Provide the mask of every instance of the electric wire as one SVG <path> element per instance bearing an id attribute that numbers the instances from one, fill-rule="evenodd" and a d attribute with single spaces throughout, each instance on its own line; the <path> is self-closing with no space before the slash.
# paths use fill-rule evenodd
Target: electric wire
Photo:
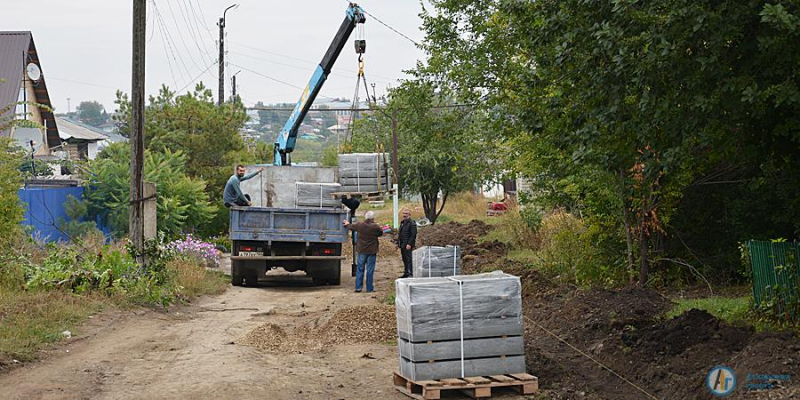
<path id="1" fill-rule="evenodd" d="M 225 43 L 227 43 L 246 48 L 267 54 L 298 61 L 312 65 L 319 65 L 319 62 L 309 60 L 286 55 L 279 53 L 255 47 L 238 42 L 228 41 Z M 389 80 L 387 81 L 380 81 L 378 82 L 387 83 L 397 80 L 395 78 L 388 77 L 375 74 L 371 74 L 371 76 Z M 335 67 L 337 70 L 353 74 L 357 73 L 357 71 L 344 68 Z M 350 77 L 352 76 L 339 73 L 332 73 L 330 74 L 345 77 Z M 299 66 L 296 68 L 304 68 Z M 276 63 L 275 61 L 270 61 Z"/>
<path id="2" fill-rule="evenodd" d="M 188 45 L 187 45 L 182 33 L 182 30 L 178 24 L 177 19 L 169 1 L 166 1 L 174 24 L 178 32 L 178 36 L 182 43 L 185 49 L 189 59 L 192 63 L 198 70 L 202 70 L 202 66 L 198 65 L 191 52 Z"/>
<path id="3" fill-rule="evenodd" d="M 188 83 L 185 85 L 180 89 L 175 92 L 177 94 L 181 92 L 197 81 L 200 77 L 207 72 L 210 68 L 218 63 L 219 62 L 215 60 L 210 64 L 199 74 Z"/>
<path id="4" fill-rule="evenodd" d="M 179 87 L 177 81 L 172 64 L 170 60 L 170 54 L 172 55 L 172 59 L 176 62 L 176 68 L 178 68 L 178 61 L 166 35 L 163 28 L 163 21 L 161 17 L 157 6 L 154 0 L 152 2 L 154 11 L 153 14 L 160 33 L 165 54 L 172 79 L 175 87 Z M 182 85 L 186 81 L 182 79 Z"/>
<path id="5" fill-rule="evenodd" d="M 195 46 L 198 50 L 203 61 L 207 63 L 215 59 L 211 56 L 204 44 L 201 49 L 200 42 L 201 44 L 202 40 L 200 32 L 192 21 L 192 19 L 189 13 L 188 7 L 185 0 L 181 0 L 177 5 L 182 17 L 188 28 L 192 40 Z M 194 35 L 196 31 L 197 35 Z M 186 9 L 184 12 L 184 7 Z M 183 4 L 183 7 L 180 5 Z"/>
<path id="6" fill-rule="evenodd" d="M 246 67 L 233 63 L 229 62 L 228 64 L 249 72 L 267 79 L 280 83 L 293 88 L 301 90 L 305 90 L 305 88 L 287 82 L 267 75 L 261 73 Z M 321 95 L 318 95 L 318 97 L 327 98 L 325 99 L 336 100 L 333 98 Z"/>
<path id="7" fill-rule="evenodd" d="M 379 23 L 412 43 L 416 46 L 419 47 L 418 43 L 406 35 L 384 22 L 372 14 L 362 7 L 364 13 Z M 344 0 L 350 4 L 354 4 L 348 0 Z"/>

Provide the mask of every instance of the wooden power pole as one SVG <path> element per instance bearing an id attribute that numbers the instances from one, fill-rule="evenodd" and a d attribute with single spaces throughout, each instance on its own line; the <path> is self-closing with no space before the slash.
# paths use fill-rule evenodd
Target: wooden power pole
<path id="1" fill-rule="evenodd" d="M 144 116 L 144 107 L 145 95 L 144 91 L 145 77 L 146 10 L 146 0 L 133 0 L 132 86 L 131 91 L 131 126 L 130 137 L 131 149 L 130 190 L 130 205 L 129 226 L 130 238 L 135 249 L 142 251 L 144 241 L 143 196 Z M 141 263 L 144 259 L 140 258 L 136 260 Z"/>
<path id="2" fill-rule="evenodd" d="M 225 20 L 224 16 L 219 19 L 218 25 L 219 27 L 219 45 L 218 74 L 218 105 L 222 105 L 224 101 L 224 36 Z"/>
<path id="3" fill-rule="evenodd" d="M 391 118 L 392 138 L 392 167 L 394 171 L 394 183 L 399 185 L 399 171 L 398 148 L 397 126 L 396 115 L 396 111 L 392 110 Z"/>

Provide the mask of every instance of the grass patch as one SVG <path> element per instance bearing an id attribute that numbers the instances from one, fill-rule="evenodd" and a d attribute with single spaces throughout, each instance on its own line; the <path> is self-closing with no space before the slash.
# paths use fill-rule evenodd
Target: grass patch
<path id="1" fill-rule="evenodd" d="M 0 295 L 0 365 L 11 360 L 28 361 L 34 359 L 37 351 L 63 338 L 62 332 L 66 330 L 73 331 L 89 316 L 100 311 L 107 303 L 95 296 L 81 296 L 61 291 L 21 291 L 1 290 Z"/>
<path id="2" fill-rule="evenodd" d="M 537 259 L 537 255 L 535 250 L 528 248 L 523 248 L 519 249 L 513 249 L 509 251 L 506 257 L 507 259 L 520 262 L 526 264 L 532 264 Z"/>
<path id="3" fill-rule="evenodd" d="M 167 266 L 175 275 L 175 281 L 179 286 L 183 288 L 182 294 L 187 297 L 194 297 L 204 295 L 214 295 L 223 293 L 228 288 L 230 280 L 226 275 L 219 271 L 212 271 L 204 268 L 191 261 L 178 259 L 171 262 Z"/>
<path id="4" fill-rule="evenodd" d="M 781 331 L 791 328 L 787 326 L 779 324 L 757 315 L 752 306 L 752 297 L 748 296 L 740 297 L 715 297 L 677 300 L 677 304 L 669 311 L 665 314 L 665 318 L 670 319 L 676 317 L 693 308 L 706 311 L 721 320 L 731 325 L 740 326 L 753 326 L 758 332 L 767 331 Z"/>
<path id="5" fill-rule="evenodd" d="M 62 331 L 74 332 L 89 316 L 97 313 L 109 306 L 122 308 L 139 305 L 153 306 L 158 303 L 147 302 L 138 291 L 104 293 L 100 290 L 93 290 L 80 294 L 61 288 L 22 289 L 20 280 L 10 267 L 0 278 L 0 368 L 16 360 L 23 362 L 34 360 L 38 351 L 63 339 Z M 221 272 L 208 270 L 192 260 L 177 259 L 167 263 L 169 282 L 165 284 L 165 289 L 175 288 L 174 301 L 187 301 L 197 296 L 221 294 L 229 287 L 229 279 Z"/>
<path id="6" fill-rule="evenodd" d="M 677 304 L 669 311 L 664 316 L 668 318 L 674 318 L 693 308 L 703 310 L 728 323 L 734 325 L 740 325 L 744 323 L 748 323 L 750 319 L 751 305 L 751 301 L 749 297 L 737 297 L 733 298 L 717 297 L 709 298 L 685 299 L 678 300 Z"/>

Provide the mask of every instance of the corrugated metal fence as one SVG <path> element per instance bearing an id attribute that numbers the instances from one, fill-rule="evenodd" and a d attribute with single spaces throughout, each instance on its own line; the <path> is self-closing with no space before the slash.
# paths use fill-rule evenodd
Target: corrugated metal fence
<path id="1" fill-rule="evenodd" d="M 59 230 L 60 219 L 66 221 L 70 219 L 65 210 L 64 205 L 68 196 L 72 196 L 79 200 L 83 197 L 84 187 L 27 187 L 19 190 L 19 198 L 25 205 L 25 212 L 23 224 L 32 227 L 34 236 L 40 239 L 48 241 L 68 241 L 69 239 L 66 234 Z"/>
<path id="2" fill-rule="evenodd" d="M 753 293 L 755 304 L 758 305 L 764 302 L 775 301 L 776 307 L 783 313 L 790 312 L 790 318 L 800 318 L 800 315 L 795 315 L 797 310 L 789 310 L 785 309 L 785 304 L 797 304 L 800 300 L 800 267 L 798 261 L 800 257 L 800 242 L 783 242 L 755 241 L 747 241 L 747 250 L 753 274 Z"/>

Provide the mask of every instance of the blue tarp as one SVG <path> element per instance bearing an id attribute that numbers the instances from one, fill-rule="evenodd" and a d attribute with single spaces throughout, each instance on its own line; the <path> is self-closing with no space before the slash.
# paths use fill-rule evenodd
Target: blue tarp
<path id="1" fill-rule="evenodd" d="M 34 238 L 51 242 L 56 241 L 69 241 L 68 236 L 58 229 L 59 219 L 66 221 L 70 219 L 63 208 L 68 196 L 72 196 L 79 200 L 83 197 L 84 187 L 66 187 L 62 188 L 44 187 L 27 187 L 19 190 L 19 198 L 25 205 L 24 225 L 32 226 Z"/>

